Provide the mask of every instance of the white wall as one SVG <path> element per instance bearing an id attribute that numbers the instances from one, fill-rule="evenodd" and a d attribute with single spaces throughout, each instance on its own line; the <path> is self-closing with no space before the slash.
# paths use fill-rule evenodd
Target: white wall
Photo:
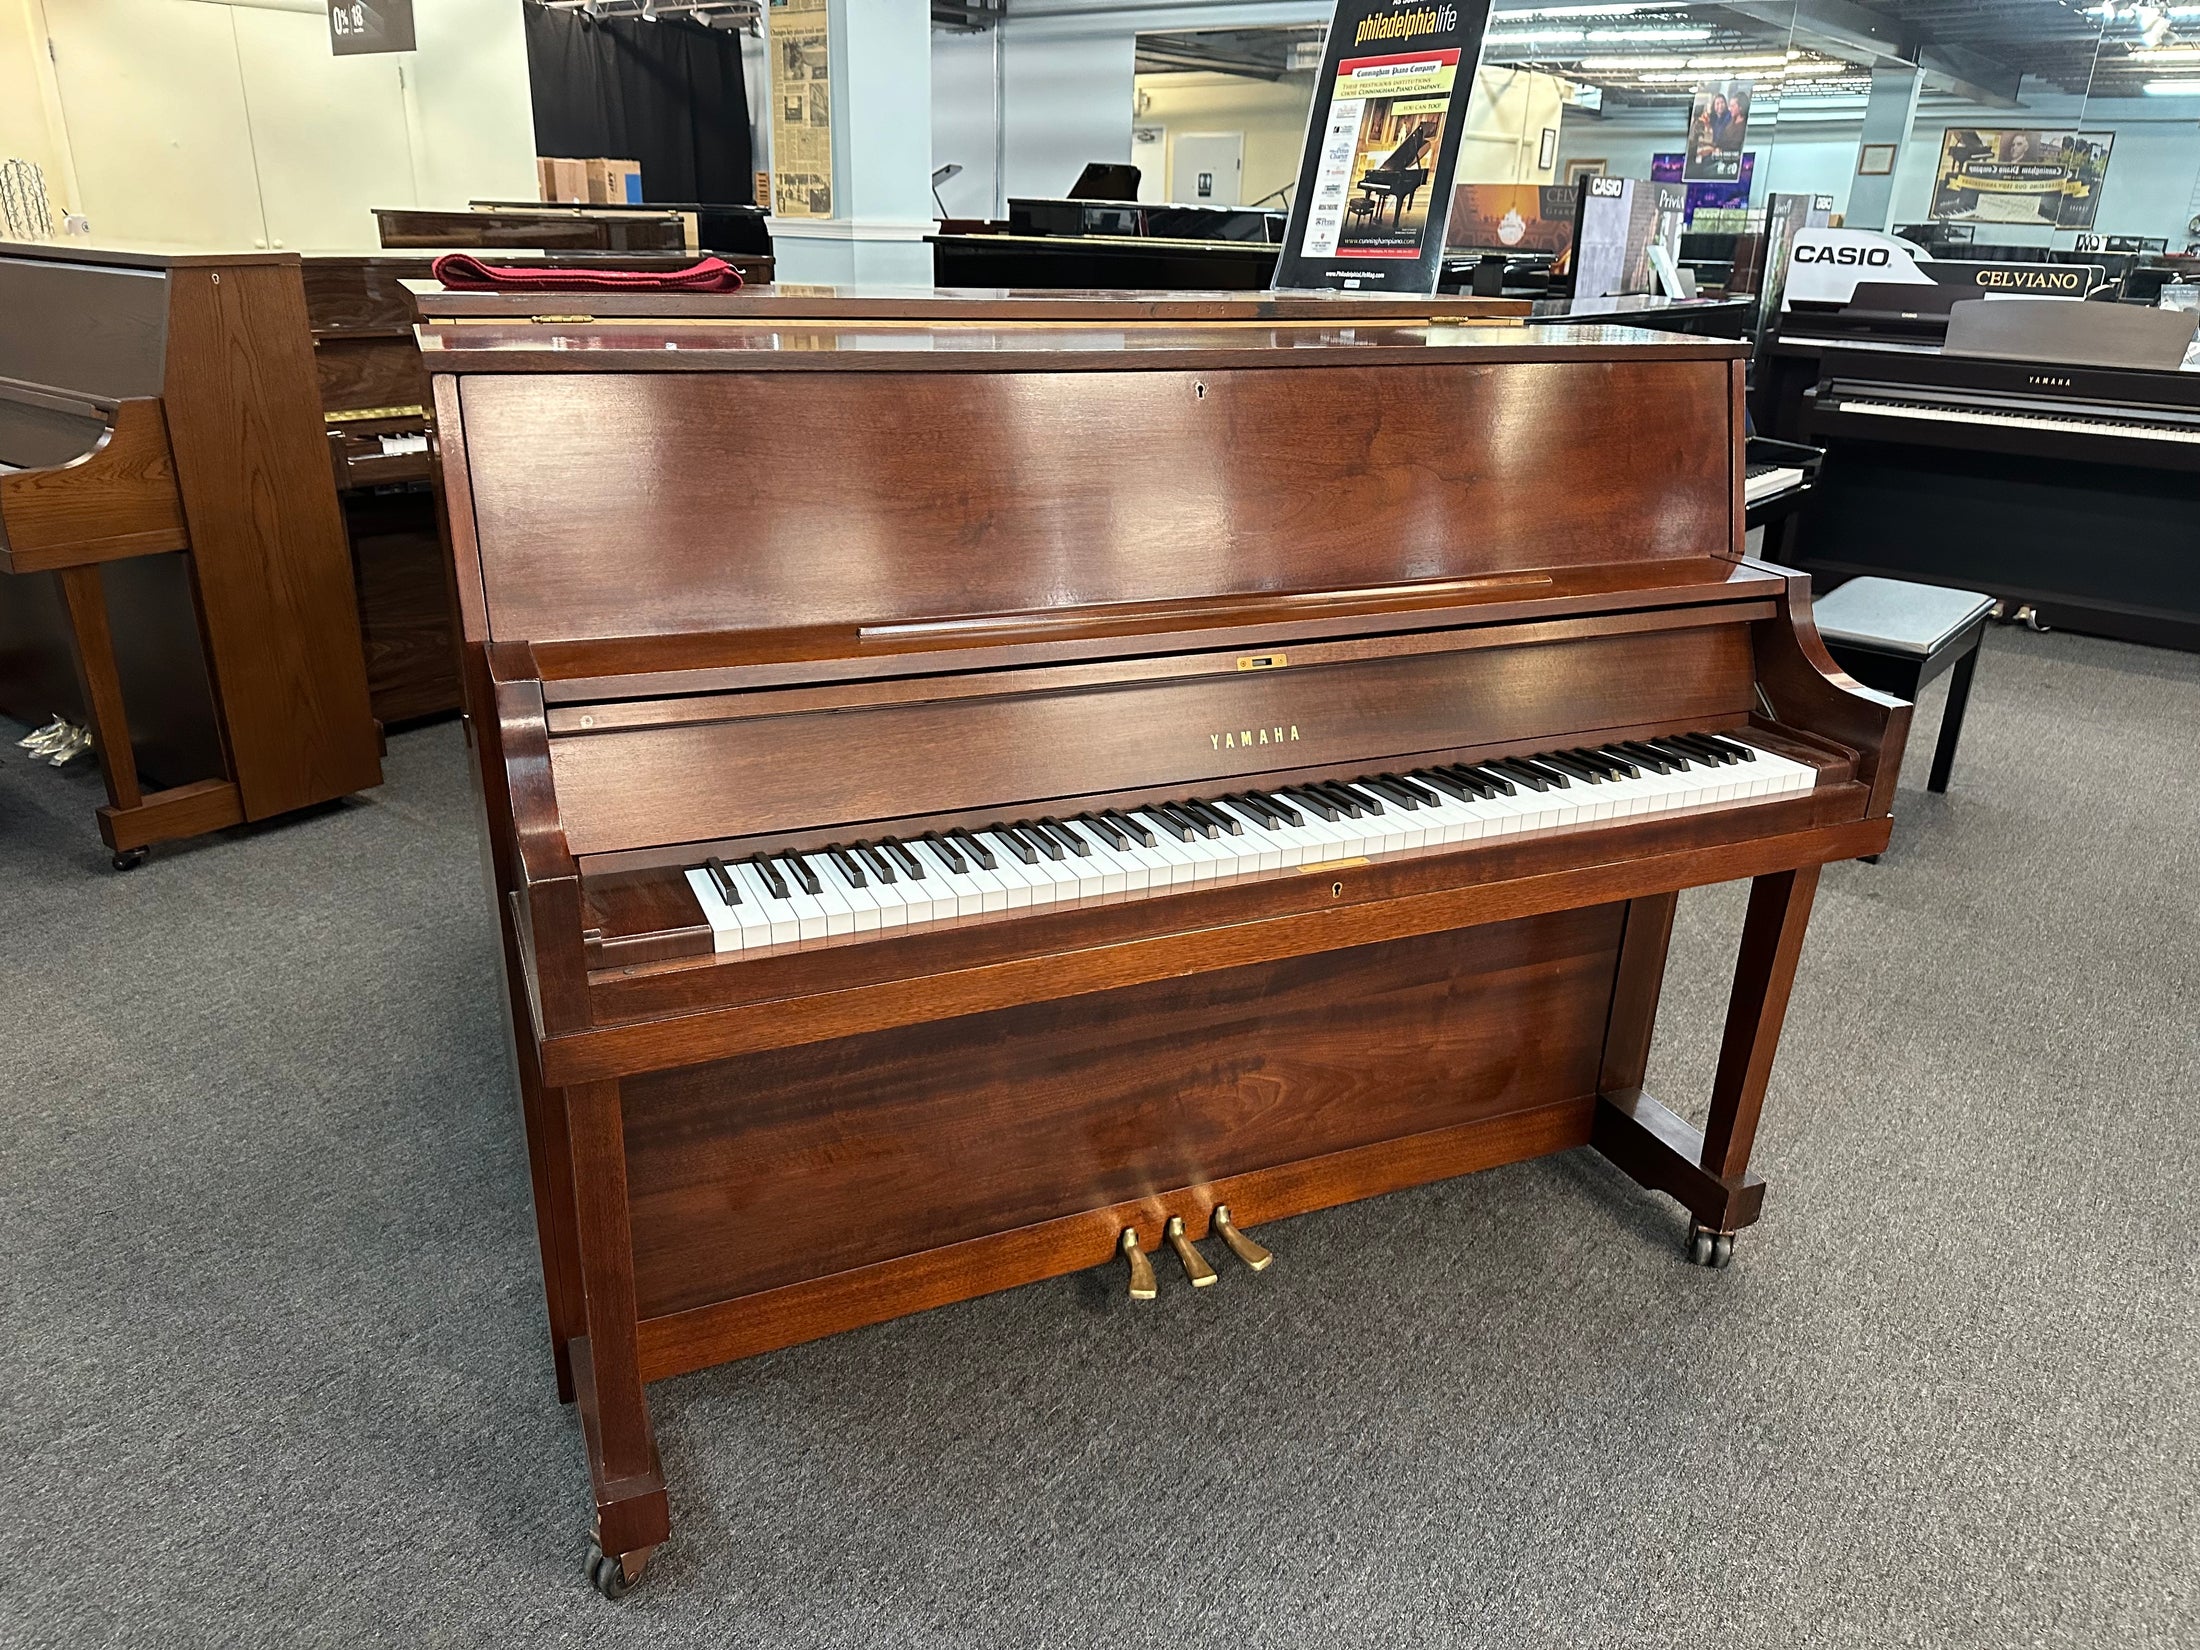
<path id="1" fill-rule="evenodd" d="M 932 110 L 932 165 L 960 164 L 964 171 L 938 187 L 938 196 L 949 217 L 988 218 L 997 215 L 999 188 L 997 147 L 1000 135 L 996 83 L 996 48 L 999 32 L 961 33 L 934 31 L 931 37 Z"/>
<path id="2" fill-rule="evenodd" d="M 325 7 L 313 0 L 0 0 L 0 55 L 6 55 L 9 8 L 43 5 L 42 27 L 29 43 L 41 57 L 50 35 L 60 132 L 75 174 L 74 201 L 98 242 L 209 249 L 272 245 L 301 250 L 372 247 L 375 206 L 461 207 L 475 196 L 533 197 L 534 145 L 522 25 L 517 0 L 424 0 L 416 9 L 417 51 L 337 59 L 329 47 Z"/>
<path id="3" fill-rule="evenodd" d="M 1087 162 L 1129 162 L 1134 91 L 1135 34 L 1059 34 L 1032 30 L 1011 20 L 1000 25 L 1002 153 L 1000 188 L 1003 196 L 1058 197 L 1066 194 Z"/>

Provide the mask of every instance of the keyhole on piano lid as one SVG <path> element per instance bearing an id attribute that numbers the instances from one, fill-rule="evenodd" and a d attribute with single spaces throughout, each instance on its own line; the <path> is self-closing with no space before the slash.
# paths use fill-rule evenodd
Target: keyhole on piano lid
<path id="1" fill-rule="evenodd" d="M 1341 898 L 1343 891 L 1343 886 L 1341 882 L 1334 882 L 1332 885 L 1332 894 L 1333 898 Z"/>
<path id="2" fill-rule="evenodd" d="M 1194 387 L 1195 391 L 1195 398 L 1204 400 L 1207 393 L 1207 387 L 1203 381 L 1195 381 Z"/>

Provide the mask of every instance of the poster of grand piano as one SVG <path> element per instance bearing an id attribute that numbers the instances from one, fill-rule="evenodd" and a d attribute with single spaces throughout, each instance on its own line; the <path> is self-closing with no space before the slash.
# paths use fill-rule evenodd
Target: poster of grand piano
<path id="1" fill-rule="evenodd" d="M 1284 244 L 1275 275 L 1275 287 L 1434 292 L 1441 271 L 1451 180 L 1489 9 L 1489 0 L 1421 4 L 1408 0 L 1339 0 L 1330 26 Z"/>
<path id="2" fill-rule="evenodd" d="M 2113 133 L 2058 130 L 1950 127 L 1945 130 L 1929 215 L 1936 220 L 2085 229 L 2093 227 L 2113 141 Z"/>

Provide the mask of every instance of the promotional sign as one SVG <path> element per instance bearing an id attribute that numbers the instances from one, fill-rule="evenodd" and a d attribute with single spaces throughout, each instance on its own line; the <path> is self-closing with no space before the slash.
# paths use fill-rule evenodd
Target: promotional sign
<path id="1" fill-rule="evenodd" d="M 1690 183 L 1686 191 L 1686 212 L 1691 223 L 1698 211 L 1704 209 L 1745 209 L 1750 205 L 1754 176 L 1754 151 L 1740 154 L 1738 169 L 1731 180 Z M 1652 154 L 1649 175 L 1653 182 L 1681 181 L 1684 177 L 1686 157 L 1677 151 Z"/>
<path id="2" fill-rule="evenodd" d="M 1651 255 L 1654 247 L 1677 258 L 1686 209 L 1686 189 L 1681 184 L 1592 175 L 1581 180 L 1574 254 L 1574 295 L 1582 298 L 1651 293 L 1659 287 L 1659 275 Z"/>
<path id="3" fill-rule="evenodd" d="M 410 51 L 415 49 L 413 0 L 327 0 L 328 21 L 333 55 L 355 55 Z"/>
<path id="4" fill-rule="evenodd" d="M 1574 184 L 1456 184 L 1444 244 L 1456 251 L 1536 251 L 1563 254 L 1572 244 L 1578 189 Z"/>
<path id="5" fill-rule="evenodd" d="M 1451 180 L 1491 0 L 1338 0 L 1325 47 L 1275 287 L 1434 293 L 1441 272 Z"/>
<path id="6" fill-rule="evenodd" d="M 2114 134 L 2032 129 L 1949 128 L 1945 130 L 1929 214 L 1932 219 L 2082 229 L 2093 226 Z"/>
<path id="7" fill-rule="evenodd" d="M 1683 178 L 1687 182 L 1737 182 L 1742 176 L 1742 153 L 1754 83 L 1751 78 L 1713 82 L 1696 90 L 1691 109 Z"/>
<path id="8" fill-rule="evenodd" d="M 1789 309 L 1797 302 L 1846 304 L 1861 283 L 1932 285 L 1933 277 L 1921 267 L 1917 247 L 1908 241 L 1874 230 L 1814 227 L 1795 232 L 1782 306 Z"/>

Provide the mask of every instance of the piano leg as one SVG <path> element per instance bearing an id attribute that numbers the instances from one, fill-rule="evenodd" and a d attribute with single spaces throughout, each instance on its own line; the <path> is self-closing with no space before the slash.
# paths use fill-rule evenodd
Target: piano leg
<path id="1" fill-rule="evenodd" d="M 1676 895 L 1659 895 L 1629 903 L 1591 1144 L 1641 1184 L 1675 1197 L 1692 1214 L 1691 1259 L 1723 1266 L 1735 1232 L 1759 1218 L 1764 1184 L 1747 1166 L 1819 875 L 1817 865 L 1755 878 L 1742 936 L 1709 1119 L 1702 1132 L 1641 1090 Z"/>
<path id="2" fill-rule="evenodd" d="M 601 1591 L 617 1598 L 638 1580 L 651 1552 L 669 1534 L 669 1517 L 661 1465 L 652 1432 L 639 1366 L 636 1300 L 621 1100 L 615 1080 L 574 1085 L 562 1093 L 572 1164 L 574 1231 L 586 1332 L 568 1345 L 597 1513 L 588 1573 Z"/>
<path id="3" fill-rule="evenodd" d="M 562 1092 L 543 1088 L 531 1045 L 522 1040 L 516 1048 L 548 1318 L 558 1394 L 562 1403 L 574 1403 L 576 1394 L 569 1344 L 586 1332 L 573 1227 L 573 1190 L 568 1125 Z"/>

